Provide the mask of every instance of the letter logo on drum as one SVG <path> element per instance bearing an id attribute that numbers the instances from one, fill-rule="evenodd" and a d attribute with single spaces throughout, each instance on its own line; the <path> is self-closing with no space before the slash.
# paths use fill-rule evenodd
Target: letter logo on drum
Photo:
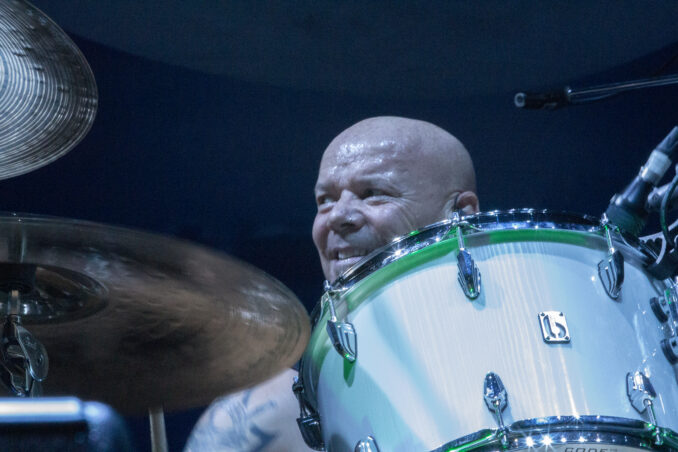
<path id="1" fill-rule="evenodd" d="M 570 335 L 564 313 L 557 311 L 543 311 L 538 314 L 540 322 L 543 338 L 546 343 L 570 343 Z"/>
<path id="2" fill-rule="evenodd" d="M 567 448 L 563 448 L 564 452 L 618 452 L 618 449 L 614 448 L 611 449 L 606 447 L 607 448 L 587 447 L 565 447 Z"/>

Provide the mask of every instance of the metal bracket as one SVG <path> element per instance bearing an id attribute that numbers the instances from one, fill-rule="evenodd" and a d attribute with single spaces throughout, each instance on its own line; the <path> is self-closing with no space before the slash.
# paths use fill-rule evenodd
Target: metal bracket
<path id="1" fill-rule="evenodd" d="M 498 435 L 504 448 L 508 447 L 508 436 L 507 438 L 508 429 L 505 425 L 503 419 L 502 412 L 508 405 L 508 395 L 504 385 L 500 377 L 495 372 L 490 372 L 485 376 L 484 383 L 484 399 L 488 408 L 494 415 L 499 427 Z"/>
<path id="2" fill-rule="evenodd" d="M 678 363 L 678 336 L 673 335 L 667 339 L 662 339 L 660 343 L 663 353 L 671 365 Z"/>
<path id="3" fill-rule="evenodd" d="M 669 304 L 671 301 L 667 300 L 666 292 L 663 296 L 655 297 L 650 298 L 650 305 L 653 312 L 657 318 L 662 324 L 668 321 L 671 315 L 671 310 Z"/>
<path id="4" fill-rule="evenodd" d="M 15 394 L 22 397 L 36 397 L 42 395 L 41 382 L 45 380 L 47 376 L 49 364 L 46 349 L 32 334 L 21 325 L 21 319 L 15 315 L 8 315 L 2 330 L 2 336 L 0 344 L 0 380 Z"/>
<path id="5" fill-rule="evenodd" d="M 624 279 L 624 258 L 621 252 L 614 248 L 611 237 L 610 228 L 607 217 L 604 214 L 601 223 L 604 229 L 608 247 L 608 254 L 606 258 L 601 260 L 598 264 L 598 269 L 599 277 L 608 296 L 616 300 L 619 296 Z"/>
<path id="6" fill-rule="evenodd" d="M 304 387 L 302 381 L 297 377 L 295 377 L 292 389 L 299 403 L 300 411 L 300 415 L 297 419 L 297 424 L 303 439 L 307 446 L 314 450 L 321 451 L 326 451 L 322 435 L 322 431 L 319 414 L 308 405 L 303 397 Z"/>
<path id="7" fill-rule="evenodd" d="M 458 212 L 454 212 L 452 218 L 453 224 L 455 224 L 459 250 L 457 257 L 458 281 L 467 297 L 472 300 L 476 299 L 480 295 L 481 287 L 481 274 L 470 253 L 465 248 L 462 230 L 462 226 L 467 223 L 461 221 Z"/>
<path id="8" fill-rule="evenodd" d="M 655 390 L 648 377 L 641 372 L 636 371 L 635 373 L 627 373 L 626 379 L 627 381 L 627 394 L 632 406 L 640 413 L 647 411 L 650 418 L 650 422 L 655 429 L 658 426 L 654 412 L 653 401 L 657 395 Z M 655 436 L 655 444 L 660 446 L 663 442 L 661 436 L 658 432 Z"/>
<path id="9" fill-rule="evenodd" d="M 353 325 L 348 322 L 339 322 L 336 313 L 334 305 L 334 299 L 336 292 L 332 290 L 328 281 L 325 281 L 325 287 L 326 291 L 323 295 L 323 304 L 326 302 L 330 310 L 330 319 L 327 321 L 326 330 L 335 349 L 343 358 L 350 362 L 355 362 L 357 355 L 357 334 Z"/>
<path id="10" fill-rule="evenodd" d="M 371 436 L 367 436 L 365 439 L 361 440 L 357 443 L 355 447 L 354 452 L 381 452 L 377 445 L 376 440 Z"/>

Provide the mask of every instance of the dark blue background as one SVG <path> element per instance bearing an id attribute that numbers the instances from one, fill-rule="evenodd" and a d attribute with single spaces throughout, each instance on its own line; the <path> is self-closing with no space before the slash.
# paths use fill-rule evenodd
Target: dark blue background
<path id="1" fill-rule="evenodd" d="M 433 100 L 401 99 L 280 87 L 197 72 L 144 59 L 74 36 L 75 41 L 91 64 L 99 89 L 99 110 L 93 127 L 83 141 L 66 156 L 32 173 L 0 182 L 4 210 L 64 216 L 133 227 L 187 238 L 234 255 L 272 274 L 293 290 L 309 309 L 320 294 L 322 275 L 309 233 L 315 212 L 312 190 L 323 149 L 336 134 L 360 119 L 377 115 L 398 115 L 428 120 L 450 131 L 466 144 L 476 164 L 481 210 L 527 207 L 558 209 L 600 215 L 612 195 L 631 180 L 654 146 L 678 121 L 676 113 L 677 87 L 657 88 L 629 93 L 595 103 L 548 111 L 524 111 L 513 107 L 513 94 L 525 86 L 496 95 Z M 659 52 L 571 82 L 572 87 L 651 76 L 678 52 L 678 45 L 671 45 Z M 201 410 L 166 415 L 171 450 L 180 450 Z M 129 420 L 142 450 L 150 447 L 144 417 Z M 678 72 L 678 66 L 671 62 L 663 72 Z"/>

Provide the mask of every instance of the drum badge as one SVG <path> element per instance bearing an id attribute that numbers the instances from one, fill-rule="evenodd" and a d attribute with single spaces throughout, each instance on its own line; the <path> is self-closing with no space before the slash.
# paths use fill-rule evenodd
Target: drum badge
<path id="1" fill-rule="evenodd" d="M 544 341 L 547 343 L 570 343 L 570 335 L 564 313 L 557 311 L 545 311 L 538 314 Z"/>

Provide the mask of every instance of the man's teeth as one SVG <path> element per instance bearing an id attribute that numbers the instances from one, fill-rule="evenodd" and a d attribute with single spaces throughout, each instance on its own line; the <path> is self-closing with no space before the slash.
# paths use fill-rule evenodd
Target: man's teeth
<path id="1" fill-rule="evenodd" d="M 361 250 L 356 250 L 352 251 L 339 251 L 337 255 L 338 259 L 347 259 L 353 257 L 360 257 L 364 255 L 364 252 Z"/>

